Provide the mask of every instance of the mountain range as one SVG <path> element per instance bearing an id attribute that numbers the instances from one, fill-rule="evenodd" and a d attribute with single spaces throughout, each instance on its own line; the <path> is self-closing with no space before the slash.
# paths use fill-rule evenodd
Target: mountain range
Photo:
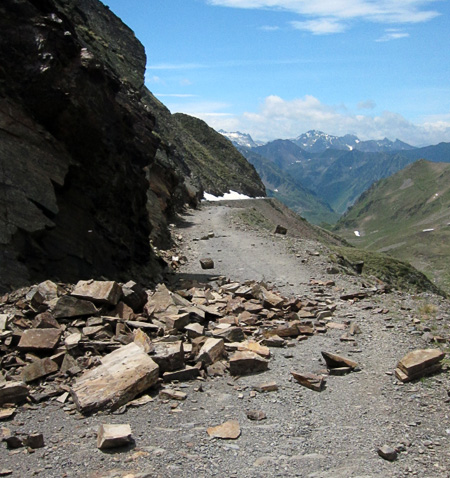
<path id="1" fill-rule="evenodd" d="M 398 140 L 360 141 L 356 136 L 348 135 L 337 137 L 317 131 L 310 131 L 293 140 L 279 139 L 251 148 L 240 146 L 240 150 L 255 167 L 265 183 L 268 195 L 275 195 L 276 190 L 289 189 L 288 197 L 277 197 L 316 225 L 325 222 L 332 223 L 350 207 L 364 191 L 368 189 L 375 181 L 390 176 L 418 159 L 425 159 L 437 162 L 450 162 L 450 144 L 446 143 L 420 148 L 416 148 Z M 261 159 L 257 160 L 255 153 L 276 165 L 280 180 L 275 188 L 267 179 L 267 172 L 265 164 Z M 321 202 L 312 207 L 306 208 L 302 198 L 305 191 L 311 196 Z M 281 176 L 288 181 L 289 187 L 282 187 Z M 301 185 L 303 189 L 295 189 L 295 185 Z"/>

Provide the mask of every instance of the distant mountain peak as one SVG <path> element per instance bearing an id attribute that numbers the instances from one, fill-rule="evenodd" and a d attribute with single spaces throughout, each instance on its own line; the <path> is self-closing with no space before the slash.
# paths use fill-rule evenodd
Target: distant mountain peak
<path id="1" fill-rule="evenodd" d="M 254 141 L 250 134 L 243 133 L 239 131 L 232 132 L 228 132 L 221 129 L 218 132 L 230 140 L 235 146 L 239 146 L 249 148 L 257 147 L 265 143 L 258 141 Z"/>

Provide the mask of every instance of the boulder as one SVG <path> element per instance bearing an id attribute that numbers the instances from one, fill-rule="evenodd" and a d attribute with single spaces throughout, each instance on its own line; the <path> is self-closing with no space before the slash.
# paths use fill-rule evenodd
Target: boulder
<path id="1" fill-rule="evenodd" d="M 302 373 L 302 374 L 295 372 L 291 372 L 292 376 L 302 385 L 312 390 L 319 392 L 323 390 L 325 384 L 325 380 L 322 375 L 318 375 L 311 373 Z"/>
<path id="2" fill-rule="evenodd" d="M 208 428 L 207 431 L 208 435 L 212 438 L 229 439 L 236 439 L 240 436 L 241 432 L 239 422 L 236 420 L 230 420 L 220 425 L 213 427 Z"/>
<path id="3" fill-rule="evenodd" d="M 154 350 L 152 358 L 159 366 L 160 372 L 161 374 L 181 369 L 185 367 L 184 351 L 183 346 L 183 342 L 179 341 L 170 343 L 162 342 L 153 342 Z"/>
<path id="4" fill-rule="evenodd" d="M 329 369 L 345 367 L 349 367 L 352 371 L 353 370 L 358 367 L 358 363 L 352 360 L 332 353 L 326 352 L 322 352 L 322 355 Z"/>
<path id="5" fill-rule="evenodd" d="M 69 318 L 81 316 L 94 315 L 97 313 L 97 309 L 93 303 L 89 301 L 79 299 L 75 297 L 66 295 L 59 298 L 51 310 L 52 314 L 56 319 L 65 318 Z"/>
<path id="6" fill-rule="evenodd" d="M 21 377 L 24 382 L 28 383 L 37 380 L 46 376 L 59 370 L 58 364 L 53 360 L 47 357 L 46 358 L 40 359 L 33 362 L 24 367 L 21 372 Z"/>
<path id="7" fill-rule="evenodd" d="M 398 363 L 395 372 L 397 378 L 403 382 L 411 381 L 436 372 L 440 370 L 442 366 L 442 360 L 445 356 L 445 353 L 438 349 L 420 349 L 411 352 L 404 356 Z"/>
<path id="8" fill-rule="evenodd" d="M 74 401 L 79 411 L 84 414 L 90 413 L 104 409 L 114 410 L 125 404 L 150 387 L 157 383 L 159 375 L 159 367 L 141 347 L 134 343 L 130 343 L 101 358 L 101 365 L 84 373 L 81 377 L 77 379 L 70 391 Z"/>
<path id="9" fill-rule="evenodd" d="M 6 403 L 12 403 L 17 404 L 21 403 L 25 401 L 29 395 L 29 387 L 22 381 L 18 382 L 12 381 L 8 382 L 0 383 L 0 406 Z"/>

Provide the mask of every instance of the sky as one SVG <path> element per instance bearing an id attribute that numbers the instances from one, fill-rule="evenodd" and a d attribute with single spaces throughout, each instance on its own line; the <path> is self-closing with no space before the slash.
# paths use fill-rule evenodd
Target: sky
<path id="1" fill-rule="evenodd" d="M 386 138 L 399 139 L 415 146 L 450 142 L 450 0 L 103 0 L 134 32 L 145 47 L 147 56 L 146 87 L 174 113 L 182 112 L 202 119 L 215 129 L 248 133 L 256 140 L 268 141 L 279 138 L 294 138 L 309 130 L 316 129 L 332 135 L 356 134 L 361 140 Z"/>

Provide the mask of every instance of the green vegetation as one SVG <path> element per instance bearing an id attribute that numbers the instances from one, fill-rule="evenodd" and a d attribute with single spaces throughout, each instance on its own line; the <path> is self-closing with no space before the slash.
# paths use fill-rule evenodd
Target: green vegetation
<path id="1" fill-rule="evenodd" d="M 442 295 L 445 294 L 437 287 L 422 273 L 413 267 L 408 263 L 400 261 L 387 255 L 369 251 L 362 250 L 351 247 L 337 247 L 335 246 L 331 248 L 336 254 L 331 256 L 331 260 L 338 263 L 342 260 L 339 256 L 343 256 L 348 262 L 353 264 L 362 261 L 364 262 L 363 272 L 363 276 L 380 280 L 389 286 L 395 289 L 417 293 L 418 292 L 428 291 Z"/>
<path id="2" fill-rule="evenodd" d="M 265 196 L 265 189 L 255 169 L 237 150 L 228 139 L 208 126 L 204 121 L 185 114 L 178 113 L 172 116 L 178 124 L 180 132 L 184 145 L 190 154 L 185 160 L 192 172 L 200 178 L 205 191 L 220 196 L 229 191 L 230 189 L 253 197 Z"/>
<path id="3" fill-rule="evenodd" d="M 409 262 L 415 267 L 423 272 L 442 288 L 450 291 L 450 165 L 446 163 L 432 163 L 422 159 L 390 177 L 379 181 L 363 194 L 351 209 L 337 223 L 335 231 L 357 247 L 382 253 L 388 253 L 395 258 Z M 359 231 L 360 237 L 355 236 L 355 231 Z"/>

